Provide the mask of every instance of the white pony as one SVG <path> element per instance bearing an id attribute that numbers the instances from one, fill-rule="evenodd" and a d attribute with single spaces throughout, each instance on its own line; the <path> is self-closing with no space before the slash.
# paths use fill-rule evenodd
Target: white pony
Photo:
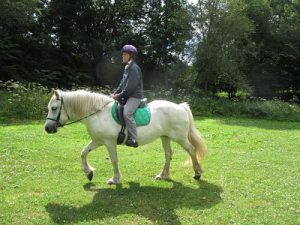
<path id="1" fill-rule="evenodd" d="M 59 127 L 70 124 L 66 121 L 73 120 L 80 121 L 84 123 L 91 138 L 90 143 L 81 151 L 82 164 L 82 168 L 89 180 L 92 180 L 94 168 L 89 165 L 87 161 L 87 155 L 94 149 L 102 145 L 104 145 L 108 151 L 113 166 L 114 176 L 106 182 L 109 184 L 116 184 L 120 182 L 121 176 L 118 164 L 117 149 L 117 137 L 121 126 L 114 121 L 111 112 L 114 100 L 106 95 L 84 91 L 74 91 L 66 92 L 55 90 L 53 95 L 48 105 L 48 115 L 45 124 L 45 130 L 49 133 L 56 133 Z M 192 160 L 194 172 L 194 179 L 200 179 L 201 175 L 201 167 L 198 160 L 204 157 L 206 151 L 206 147 L 203 140 L 194 125 L 192 113 L 187 103 L 177 104 L 167 101 L 158 100 L 149 103 L 151 114 L 151 121 L 149 125 L 143 126 L 137 128 L 139 145 L 144 145 L 151 142 L 160 137 L 165 153 L 165 162 L 162 172 L 155 179 L 168 179 L 169 175 L 170 161 L 172 157 L 171 140 L 180 144 L 187 152 L 190 156 Z"/>

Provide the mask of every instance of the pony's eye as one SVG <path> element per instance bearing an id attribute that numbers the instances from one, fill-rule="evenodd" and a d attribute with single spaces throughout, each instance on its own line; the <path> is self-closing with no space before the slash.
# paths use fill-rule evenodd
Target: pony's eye
<path id="1" fill-rule="evenodd" d="M 57 110 L 57 107 L 53 107 L 51 108 L 52 110 L 53 111 Z"/>

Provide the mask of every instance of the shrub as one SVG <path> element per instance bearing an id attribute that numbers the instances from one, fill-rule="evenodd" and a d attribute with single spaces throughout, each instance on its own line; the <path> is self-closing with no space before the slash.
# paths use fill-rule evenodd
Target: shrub
<path id="1" fill-rule="evenodd" d="M 222 97 L 220 98 L 215 98 L 197 94 L 197 95 L 190 94 L 190 92 L 186 90 L 181 90 L 175 94 L 171 90 L 165 91 L 161 88 L 157 88 L 153 91 L 147 91 L 145 95 L 150 96 L 150 100 L 159 99 L 164 99 L 176 102 L 188 102 L 192 109 L 194 115 L 209 116 L 215 115 L 220 116 L 232 116 L 254 118 L 261 118 L 274 120 L 287 121 L 300 121 L 300 106 L 294 103 L 286 102 L 281 101 L 277 99 L 271 101 L 267 101 L 261 98 L 253 99 L 246 99 L 242 100 L 238 99 L 234 99 L 230 100 Z"/>
<path id="2" fill-rule="evenodd" d="M 25 85 L 17 81 L 10 80 L 6 82 L 0 82 L 0 100 L 1 104 L 0 115 L 1 120 L 9 120 L 13 119 L 17 120 L 30 119 L 35 119 L 33 120 L 39 119 L 46 114 L 47 99 L 48 97 L 47 93 L 49 92 L 47 88 L 35 83 L 29 83 Z"/>
<path id="3" fill-rule="evenodd" d="M 27 83 L 25 84 L 17 81 L 10 80 L 6 82 L 0 81 L 0 120 L 3 121 L 33 120 L 38 120 L 45 119 L 47 114 L 47 105 L 49 101 L 50 97 L 51 90 L 48 88 L 36 83 Z M 77 86 L 78 85 L 73 84 L 72 90 L 76 90 L 81 89 L 98 92 L 105 94 L 110 94 L 112 90 L 108 87 L 98 87 L 94 88 Z"/>
<path id="4" fill-rule="evenodd" d="M 147 97 L 149 102 L 156 99 L 162 99 L 172 101 L 176 103 L 185 102 L 189 103 L 194 115 L 207 116 L 217 115 L 218 116 L 229 116 L 255 118 L 260 118 L 285 121 L 300 121 L 300 106 L 294 103 L 283 102 L 277 99 L 271 101 L 267 101 L 263 99 L 254 99 L 240 100 L 236 99 L 230 100 L 223 98 L 216 98 L 208 97 L 200 93 L 191 94 L 189 90 L 181 89 L 173 90 L 175 89 L 164 90 L 161 88 L 156 87 L 151 90 L 145 90 L 145 97 Z M 50 98 L 50 89 L 39 84 L 35 83 L 30 83 L 24 84 L 17 81 L 11 81 L 4 82 L 0 81 L 0 120 L 3 121 L 26 120 L 44 120 L 47 114 L 47 105 Z M 76 90 L 81 89 L 98 92 L 108 95 L 114 91 L 109 86 L 103 87 L 92 87 L 80 86 L 73 84 L 72 86 L 72 90 Z"/>

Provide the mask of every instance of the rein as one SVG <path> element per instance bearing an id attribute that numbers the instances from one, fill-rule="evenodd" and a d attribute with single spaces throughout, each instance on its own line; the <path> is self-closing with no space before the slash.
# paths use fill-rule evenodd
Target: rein
<path id="1" fill-rule="evenodd" d="M 65 126 L 73 124 L 81 121 L 87 118 L 96 114 L 104 109 L 109 103 L 114 102 L 112 101 L 111 101 L 107 103 L 102 107 L 102 109 L 96 111 L 80 119 L 67 123 L 63 124 L 62 127 Z M 68 117 L 69 119 L 69 116 Z"/>
<path id="2" fill-rule="evenodd" d="M 55 119 L 47 117 L 46 119 L 51 120 L 57 122 L 58 126 L 58 127 L 62 127 L 76 123 L 81 121 L 96 114 L 101 111 L 109 104 L 114 101 L 110 101 L 107 103 L 100 109 L 84 117 L 74 121 L 68 123 L 62 124 L 59 122 L 60 120 L 61 113 L 64 101 L 63 102 L 63 98 L 61 95 L 61 104 L 59 112 L 57 118 Z M 65 110 L 69 121 L 70 118 L 66 110 Z"/>

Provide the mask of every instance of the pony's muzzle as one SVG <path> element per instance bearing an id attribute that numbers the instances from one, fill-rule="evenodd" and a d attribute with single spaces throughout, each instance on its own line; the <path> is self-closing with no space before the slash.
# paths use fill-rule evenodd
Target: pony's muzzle
<path id="1" fill-rule="evenodd" d="M 57 126 L 54 124 L 46 124 L 45 127 L 45 131 L 48 133 L 56 133 L 57 131 Z"/>

